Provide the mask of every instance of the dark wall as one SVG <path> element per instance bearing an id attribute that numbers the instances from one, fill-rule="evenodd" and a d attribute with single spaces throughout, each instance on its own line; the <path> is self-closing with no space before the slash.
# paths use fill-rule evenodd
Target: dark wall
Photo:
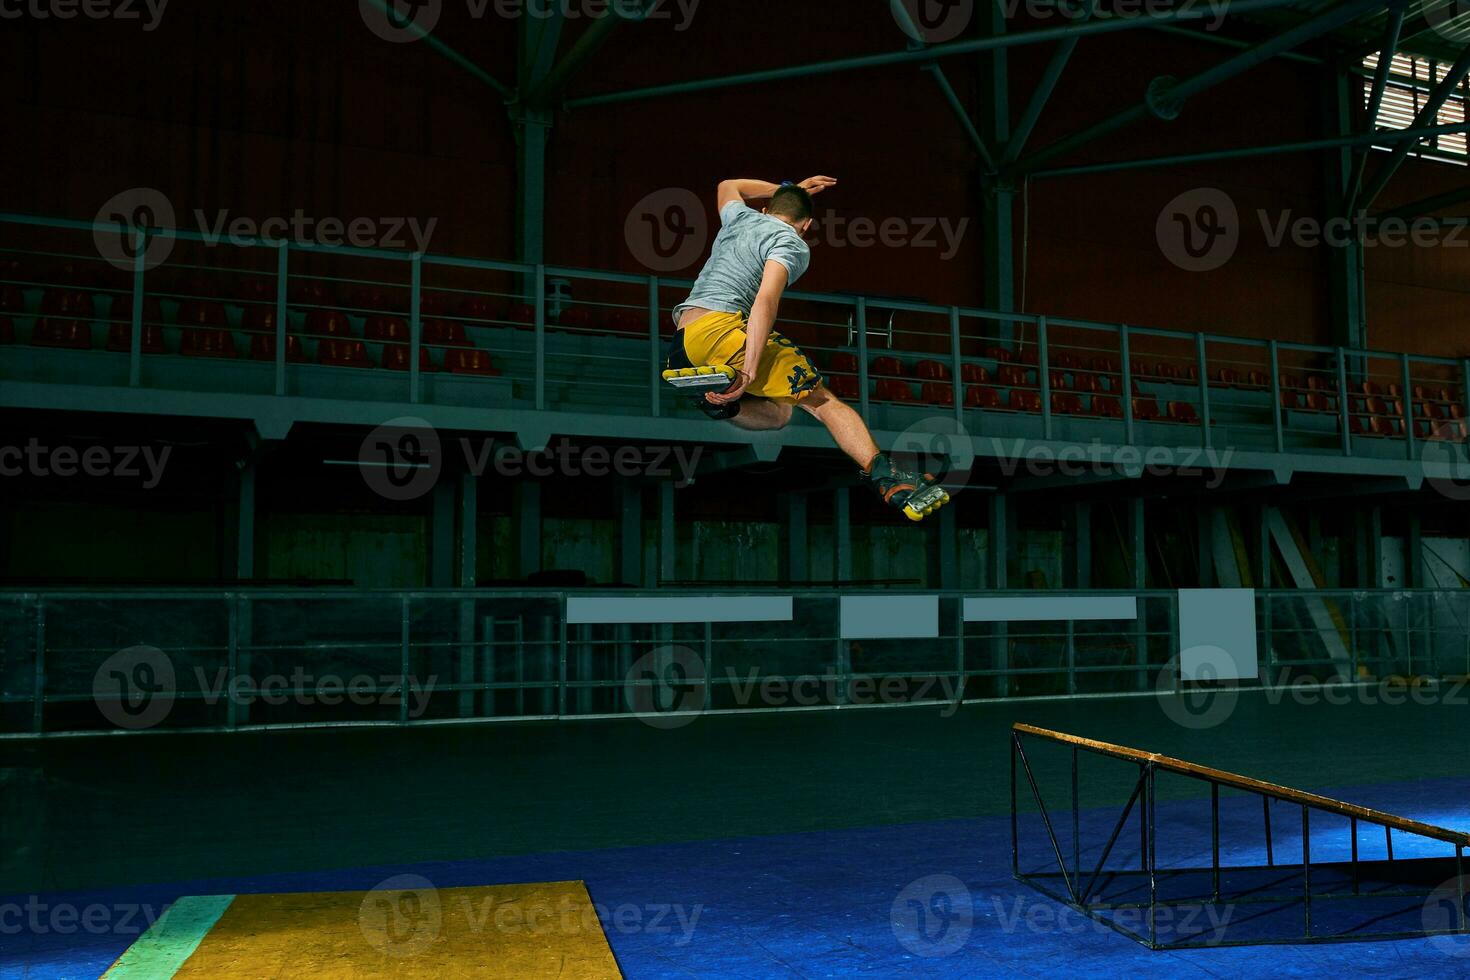
<path id="1" fill-rule="evenodd" d="M 196 208 L 261 218 L 303 210 L 310 216 L 438 219 L 430 250 L 508 258 L 514 250 L 516 136 L 499 95 L 421 43 L 389 44 L 369 33 L 354 9 L 266 0 L 251 4 L 171 4 L 156 31 L 107 21 L 10 22 L 1 42 L 12 70 L 2 109 L 15 151 L 0 157 L 0 207 L 90 219 L 106 199 L 131 186 L 157 187 L 187 216 Z M 820 245 L 804 288 L 915 296 L 966 304 L 984 303 L 976 155 L 925 71 L 899 66 L 570 111 L 558 115 L 549 152 L 547 256 L 552 262 L 646 272 L 624 238 L 624 222 L 637 202 L 660 188 L 690 188 L 711 206 L 714 184 L 728 175 L 798 179 L 816 171 L 839 176 L 841 188 L 817 203 L 845 223 L 854 219 L 969 222 L 952 257 L 937 248 Z M 1031 311 L 1316 343 L 1330 340 L 1326 250 L 1269 244 L 1257 214 L 1323 217 L 1322 160 L 1305 154 L 1032 182 L 1016 207 L 1017 291 Z M 906 41 L 879 2 L 860 14 L 851 1 L 701 3 L 685 30 L 675 18 L 621 27 L 573 82 L 573 95 L 897 49 Z M 1278 59 L 1198 97 L 1174 123 L 1144 122 L 1085 147 L 1061 162 L 1090 162 L 1321 137 L 1330 129 L 1312 67 Z M 1228 48 L 1139 30 L 1083 39 L 1029 144 L 1033 150 L 1136 101 L 1155 74 L 1187 76 L 1232 54 Z M 1466 306 L 1470 251 L 1439 247 L 1370 250 L 1367 262 L 1369 333 L 1373 345 L 1463 354 L 1456 322 Z M 1154 233 L 1159 212 L 1176 195 L 1202 186 L 1226 192 L 1242 215 L 1242 241 L 1234 259 L 1212 272 L 1185 272 L 1167 260 Z M 516 75 L 516 22 L 491 15 L 472 19 L 465 3 L 449 0 L 436 34 L 507 84 Z M 1463 168 L 1411 161 L 1380 203 L 1402 202 L 1465 181 Z M 1039 44 L 1012 49 L 1012 117 L 1019 115 L 1053 49 Z M 963 100 L 978 110 L 984 93 L 976 59 L 959 57 L 944 64 Z M 564 32 L 563 53 L 585 27 L 578 21 Z"/>

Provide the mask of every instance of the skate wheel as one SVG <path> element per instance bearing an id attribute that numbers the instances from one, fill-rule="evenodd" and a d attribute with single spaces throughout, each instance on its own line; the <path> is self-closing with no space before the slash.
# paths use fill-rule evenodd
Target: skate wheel
<path id="1" fill-rule="evenodd" d="M 922 520 L 928 515 L 936 511 L 950 501 L 948 493 L 941 488 L 934 487 L 921 495 L 917 494 L 905 504 L 903 510 L 906 517 L 915 522 Z"/>

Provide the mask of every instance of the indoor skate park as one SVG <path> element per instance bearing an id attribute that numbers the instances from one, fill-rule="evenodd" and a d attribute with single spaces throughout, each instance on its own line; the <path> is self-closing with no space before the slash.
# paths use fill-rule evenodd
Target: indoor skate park
<path id="1" fill-rule="evenodd" d="M 366 0 L 343 4 L 0 0 L 6 144 L 0 175 L 0 978 L 539 977 L 588 978 L 1456 976 L 1470 965 L 1470 779 L 1462 746 L 1470 725 L 1470 152 L 1470 8 L 1458 0 L 796 0 Z"/>

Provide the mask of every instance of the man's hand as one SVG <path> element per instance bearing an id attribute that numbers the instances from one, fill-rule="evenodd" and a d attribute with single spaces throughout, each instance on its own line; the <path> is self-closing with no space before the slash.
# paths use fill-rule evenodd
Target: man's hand
<path id="1" fill-rule="evenodd" d="M 706 393 L 706 400 L 713 404 L 722 405 L 737 401 L 744 393 L 753 380 L 753 376 L 742 371 L 737 371 L 736 378 L 731 387 L 720 393 Z"/>
<path id="2" fill-rule="evenodd" d="M 811 195 L 815 195 L 826 189 L 833 187 L 837 183 L 836 179 L 828 176 L 814 176 L 802 181 L 797 185 L 804 189 Z"/>

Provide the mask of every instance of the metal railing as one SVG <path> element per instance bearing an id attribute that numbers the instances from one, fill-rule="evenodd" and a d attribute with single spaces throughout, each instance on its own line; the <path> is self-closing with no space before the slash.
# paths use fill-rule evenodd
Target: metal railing
<path id="1" fill-rule="evenodd" d="M 961 592 L 937 592 L 939 636 L 923 641 L 842 638 L 837 600 L 854 592 L 797 591 L 790 623 L 569 624 L 566 592 L 299 590 L 0 592 L 0 734 L 240 729 L 321 725 L 565 719 L 637 715 L 666 724 L 702 713 L 963 703 L 999 699 L 1174 693 L 1197 686 L 1180 683 L 1177 592 L 1137 592 L 1138 619 L 1127 621 L 966 622 Z M 1260 678 L 1241 686 L 1282 691 L 1312 680 L 1328 687 L 1375 684 L 1438 685 L 1470 674 L 1470 593 L 1434 590 L 1301 592 L 1257 592 Z M 1035 593 L 985 593 L 1006 598 Z"/>
<path id="2" fill-rule="evenodd" d="M 98 241 L 117 240 L 116 226 L 0 213 L 0 259 L 4 259 L 1 311 L 24 346 L 0 347 L 0 372 L 10 380 L 60 380 L 122 386 L 623 414 L 627 417 L 700 416 L 665 390 L 657 375 L 672 324 L 670 311 L 691 284 L 690 280 L 451 256 L 245 238 L 221 242 L 188 230 L 132 231 L 127 272 L 101 257 Z M 778 328 L 811 353 L 833 389 L 875 416 L 875 428 L 904 429 L 921 416 L 947 415 L 970 429 L 1112 445 L 1233 446 L 1278 452 L 1415 459 L 1429 442 L 1462 456 L 1470 360 L 1355 350 L 936 304 L 913 300 L 791 291 Z M 72 350 L 65 367 L 37 362 L 46 346 L 93 348 L 88 372 Z M 596 404 L 577 381 L 597 366 Z M 162 261 L 150 248 L 160 241 L 169 247 Z"/>

